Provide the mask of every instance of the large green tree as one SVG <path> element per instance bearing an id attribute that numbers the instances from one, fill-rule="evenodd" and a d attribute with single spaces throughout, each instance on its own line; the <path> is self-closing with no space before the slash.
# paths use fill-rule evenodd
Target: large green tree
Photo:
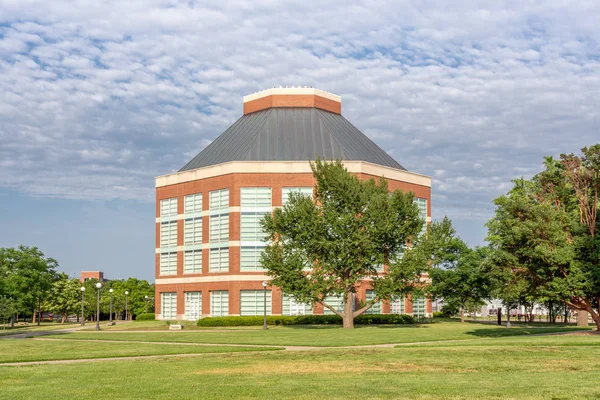
<path id="1" fill-rule="evenodd" d="M 3 284 L 0 288 L 6 296 L 13 299 L 16 310 L 21 313 L 32 312 L 33 320 L 36 321 L 36 312 L 41 312 L 41 304 L 47 296 L 55 277 L 58 264 L 54 259 L 46 257 L 43 252 L 36 247 L 19 246 L 18 248 L 0 248 L 0 280 Z"/>
<path id="2" fill-rule="evenodd" d="M 545 170 L 528 180 L 518 179 L 514 181 L 514 186 L 507 194 L 496 199 L 496 212 L 494 218 L 488 222 L 489 233 L 488 238 L 494 251 L 493 259 L 496 267 L 501 270 L 506 278 L 508 293 L 528 292 L 552 301 L 563 301 L 575 309 L 589 312 L 600 330 L 600 317 L 598 313 L 600 303 L 600 273 L 598 263 L 600 258 L 598 238 L 596 234 L 598 227 L 597 214 L 600 161 L 600 144 L 582 150 L 582 155 L 561 155 L 561 161 L 548 157 L 545 161 Z"/>
<path id="3" fill-rule="evenodd" d="M 311 304 L 319 303 L 341 317 L 345 328 L 352 328 L 355 317 L 365 312 L 376 302 L 407 294 L 423 285 L 421 274 L 427 270 L 437 248 L 437 240 L 446 238 L 451 229 L 448 221 L 434 226 L 435 235 L 421 235 L 424 222 L 420 217 L 413 194 L 396 190 L 390 193 L 386 180 L 362 180 L 348 172 L 340 161 L 328 162 L 318 160 L 311 165 L 316 182 L 314 199 L 298 194 L 292 194 L 288 203 L 264 219 L 262 225 L 269 241 L 262 257 L 262 263 L 271 279 L 270 285 L 279 287 L 298 301 Z M 376 296 L 358 309 L 354 309 L 354 295 L 359 284 L 369 279 Z M 344 305 L 342 312 L 326 302 L 328 296 L 342 296 Z M 390 270 L 381 275 L 379 266 L 387 265 Z"/>
<path id="4" fill-rule="evenodd" d="M 75 314 L 79 311 L 81 304 L 81 294 L 80 290 L 81 284 L 79 279 L 69 279 L 67 274 L 63 273 L 59 273 L 56 278 L 51 287 L 46 300 L 43 304 L 45 310 L 61 315 L 61 323 L 65 322 L 69 314 Z"/>
<path id="5" fill-rule="evenodd" d="M 470 306 L 474 307 L 482 303 L 483 300 L 490 298 L 493 287 L 493 281 L 486 270 L 485 264 L 488 254 L 488 249 L 485 247 L 478 247 L 474 249 L 469 249 L 465 243 L 461 241 L 457 247 L 460 253 L 457 253 L 456 262 L 452 263 L 442 268 L 432 268 L 430 273 L 432 281 L 431 290 L 433 298 L 443 298 L 445 303 L 451 307 L 459 309 L 461 314 L 461 322 L 464 322 L 464 314 L 466 309 Z"/>

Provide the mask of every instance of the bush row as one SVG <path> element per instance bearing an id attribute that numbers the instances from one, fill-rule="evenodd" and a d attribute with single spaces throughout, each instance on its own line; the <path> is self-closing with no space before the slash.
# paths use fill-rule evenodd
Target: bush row
<path id="1" fill-rule="evenodd" d="M 144 313 L 137 315 L 135 319 L 137 321 L 142 321 L 155 320 L 155 314 L 153 313 Z"/>
<path id="2" fill-rule="evenodd" d="M 303 316 L 267 316 L 267 325 L 342 325 L 342 318 L 337 315 L 305 315 Z M 209 317 L 203 318 L 197 321 L 197 326 L 204 327 L 235 326 L 258 326 L 263 325 L 263 316 L 230 316 L 226 317 Z M 414 318 L 408 315 L 388 314 L 364 314 L 355 318 L 354 323 L 360 325 L 383 324 L 414 324 Z"/>

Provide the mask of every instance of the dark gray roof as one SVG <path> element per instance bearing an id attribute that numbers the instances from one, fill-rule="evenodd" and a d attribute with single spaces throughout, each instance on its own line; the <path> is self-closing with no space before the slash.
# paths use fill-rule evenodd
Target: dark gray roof
<path id="1" fill-rule="evenodd" d="M 230 127 L 183 167 L 179 172 L 234 161 L 304 161 L 313 160 L 318 156 L 325 160 L 342 159 L 352 161 L 365 161 L 384 166 L 405 170 L 402 166 L 341 115 L 315 108 L 271 108 L 242 116 Z"/>

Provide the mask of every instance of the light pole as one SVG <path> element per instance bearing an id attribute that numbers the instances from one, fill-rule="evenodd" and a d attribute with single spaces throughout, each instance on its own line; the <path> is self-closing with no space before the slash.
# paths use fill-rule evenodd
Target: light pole
<path id="1" fill-rule="evenodd" d="M 146 300 L 145 304 L 145 308 L 144 312 L 147 313 L 148 311 L 147 312 L 148 304 L 155 299 L 153 298 L 155 297 L 151 297 L 147 295 L 145 295 L 145 300 Z"/>
<path id="2" fill-rule="evenodd" d="M 112 325 L 113 325 L 112 305 L 112 303 L 113 290 L 111 287 L 109 290 L 110 296 L 110 300 L 109 317 L 109 324 Z"/>
<path id="3" fill-rule="evenodd" d="M 263 330 L 267 330 L 267 318 L 266 299 L 267 289 L 266 291 L 267 286 L 267 282 L 265 281 L 262 282 L 262 283 L 264 290 L 263 289 L 264 295 L 264 302 L 263 306 L 264 310 L 263 329 Z"/>
<path id="4" fill-rule="evenodd" d="M 80 289 L 82 294 L 81 314 L 81 326 L 83 326 L 85 325 L 84 308 L 84 298 L 85 288 L 83 285 Z"/>
<path id="5" fill-rule="evenodd" d="M 98 282 L 97 284 L 96 282 L 97 294 L 97 304 L 96 323 L 96 330 L 100 330 L 99 316 L 100 308 L 100 290 L 102 287 L 102 283 Z"/>
<path id="6" fill-rule="evenodd" d="M 127 291 L 125 291 L 125 309 L 126 307 L 125 314 L 125 320 L 128 321 L 128 296 L 129 292 Z"/>

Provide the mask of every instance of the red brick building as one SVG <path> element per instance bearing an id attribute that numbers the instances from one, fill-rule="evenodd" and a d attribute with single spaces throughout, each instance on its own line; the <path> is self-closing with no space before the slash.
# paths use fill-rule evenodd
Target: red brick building
<path id="1" fill-rule="evenodd" d="M 99 271 L 81 271 L 81 275 L 80 278 L 81 282 L 83 282 L 89 279 L 95 279 L 101 282 L 105 282 L 103 272 Z"/>
<path id="2" fill-rule="evenodd" d="M 197 319 L 203 316 L 238 315 L 263 315 L 263 282 L 269 280 L 260 266 L 260 255 L 265 245 L 259 223 L 264 214 L 285 203 L 290 192 L 297 191 L 311 195 L 314 182 L 308 161 L 318 156 L 325 160 L 342 159 L 347 170 L 366 179 L 384 177 L 388 180 L 390 188 L 413 192 L 424 218 L 429 222 L 431 213 L 430 197 L 431 181 L 429 177 L 408 171 L 349 122 L 341 114 L 341 97 L 312 88 L 281 88 L 267 90 L 244 97 L 243 116 L 175 174 L 156 177 L 156 319 Z M 275 315 L 332 313 L 318 304 L 313 307 L 298 303 L 275 288 L 267 288 L 267 313 Z M 398 299 L 392 302 L 382 302 L 372 307 L 371 313 L 401 313 L 424 315 L 431 312 L 431 303 L 425 299 Z M 357 291 L 356 300 L 367 300 L 373 295 L 367 281 Z M 335 307 L 343 307 L 341 299 L 329 298 L 326 302 Z"/>

